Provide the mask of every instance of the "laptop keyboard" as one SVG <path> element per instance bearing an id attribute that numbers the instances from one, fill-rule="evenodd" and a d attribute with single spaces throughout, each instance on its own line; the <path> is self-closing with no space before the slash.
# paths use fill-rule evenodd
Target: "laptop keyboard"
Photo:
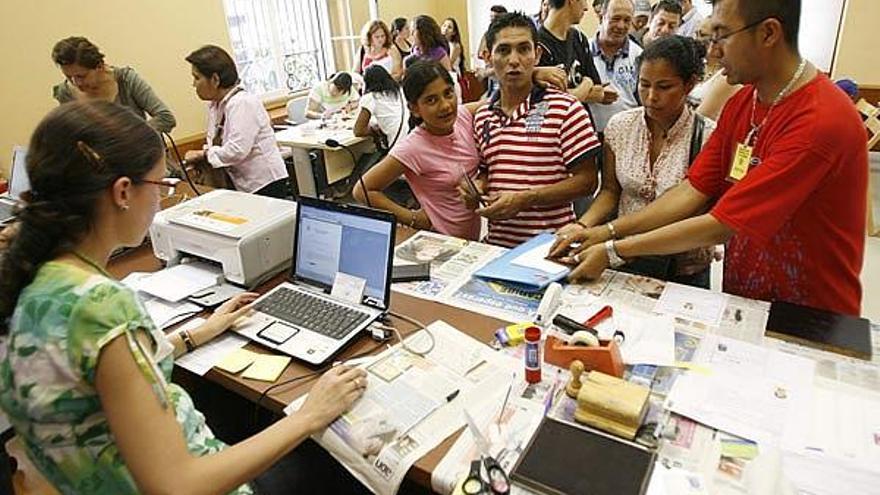
<path id="1" fill-rule="evenodd" d="M 282 287 L 271 294 L 256 304 L 255 309 L 278 319 L 338 340 L 344 337 L 354 330 L 368 318 L 368 314 L 307 293 Z"/>

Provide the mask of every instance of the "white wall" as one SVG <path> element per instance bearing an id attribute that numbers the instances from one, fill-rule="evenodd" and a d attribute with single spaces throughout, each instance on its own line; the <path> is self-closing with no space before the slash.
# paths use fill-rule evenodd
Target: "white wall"
<path id="1" fill-rule="evenodd" d="M 813 63 L 821 70 L 827 72 L 831 71 L 840 24 L 845 0 L 802 0 L 802 9 L 799 36 L 799 46 L 802 55 Z M 706 16 L 711 15 L 712 5 L 695 0 L 695 6 Z"/>

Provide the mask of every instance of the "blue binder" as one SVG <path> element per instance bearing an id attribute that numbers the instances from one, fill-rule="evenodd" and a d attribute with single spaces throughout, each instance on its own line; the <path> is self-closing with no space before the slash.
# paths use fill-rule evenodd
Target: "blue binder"
<path id="1" fill-rule="evenodd" d="M 496 280 L 530 292 L 542 291 L 551 283 L 561 280 L 570 273 L 570 268 L 565 268 L 555 273 L 550 273 L 536 269 L 512 264 L 512 260 L 541 245 L 554 240 L 555 236 L 551 233 L 542 233 L 517 247 L 510 250 L 500 257 L 492 261 L 482 268 L 475 272 L 475 276 L 486 279 Z"/>

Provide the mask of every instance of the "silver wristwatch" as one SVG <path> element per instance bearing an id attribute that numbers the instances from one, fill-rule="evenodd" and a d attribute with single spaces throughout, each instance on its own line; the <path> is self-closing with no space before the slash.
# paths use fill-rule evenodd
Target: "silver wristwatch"
<path id="1" fill-rule="evenodd" d="M 605 248 L 609 263 L 610 268 L 618 268 L 626 263 L 624 259 L 619 256 L 615 247 L 615 240 L 611 239 L 605 241 Z"/>

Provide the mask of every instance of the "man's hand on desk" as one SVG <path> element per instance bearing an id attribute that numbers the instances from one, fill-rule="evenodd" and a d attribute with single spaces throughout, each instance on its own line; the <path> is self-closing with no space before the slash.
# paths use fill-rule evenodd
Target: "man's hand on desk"
<path id="1" fill-rule="evenodd" d="M 233 326 L 238 319 L 246 316 L 252 309 L 252 302 L 260 295 L 252 292 L 246 292 L 237 295 L 227 301 L 218 307 L 205 323 L 196 329 L 193 333 L 193 337 L 196 345 L 202 345 Z"/>
<path id="2" fill-rule="evenodd" d="M 305 416 L 313 432 L 320 431 L 346 411 L 363 394 L 367 384 L 366 372 L 362 369 L 341 365 L 332 368 L 321 376 L 310 391 L 304 403 L 297 413 Z"/>

